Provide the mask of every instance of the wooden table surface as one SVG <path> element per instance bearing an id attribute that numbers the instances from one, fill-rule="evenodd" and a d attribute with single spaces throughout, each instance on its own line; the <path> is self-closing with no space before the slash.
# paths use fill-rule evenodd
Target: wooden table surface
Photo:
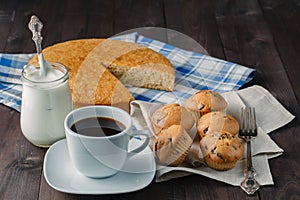
<path id="1" fill-rule="evenodd" d="M 0 0 L 0 53 L 30 53 L 35 51 L 35 47 L 28 29 L 27 25 L 32 14 L 36 14 L 44 22 L 43 37 L 43 47 L 48 46 L 54 43 L 72 39 L 97 37 L 106 38 L 123 31 L 134 28 L 148 26 L 163 27 L 179 31 L 191 37 L 200 43 L 212 56 L 255 68 L 257 72 L 256 78 L 244 87 L 256 84 L 263 86 L 296 117 L 291 123 L 269 134 L 285 152 L 282 156 L 269 160 L 270 168 L 273 175 L 274 185 L 264 186 L 252 196 L 248 196 L 238 187 L 234 187 L 202 176 L 196 175 L 175 179 L 161 183 L 152 182 L 149 186 L 139 191 L 125 194 L 96 196 L 90 195 L 76 195 L 59 192 L 53 189 L 47 184 L 43 175 L 43 159 L 47 150 L 33 146 L 23 136 L 20 127 L 20 113 L 4 105 L 0 105 L 0 199 L 129 199 L 243 199 L 294 199 L 300 199 L 300 158 L 299 154 L 300 140 L 300 111 L 299 107 L 300 93 L 300 0 L 212 0 L 114 0 L 110 1 L 84 0 L 79 1 L 73 0 Z"/>

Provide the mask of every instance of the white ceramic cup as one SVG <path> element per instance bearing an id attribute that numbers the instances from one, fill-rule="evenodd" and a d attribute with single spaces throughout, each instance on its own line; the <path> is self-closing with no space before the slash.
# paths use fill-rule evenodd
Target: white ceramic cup
<path id="1" fill-rule="evenodd" d="M 66 117 L 64 123 L 68 149 L 71 160 L 76 169 L 82 174 L 88 177 L 97 178 L 103 178 L 111 176 L 122 170 L 123 166 L 128 159 L 145 149 L 149 143 L 149 135 L 148 131 L 133 131 L 131 118 L 129 114 L 121 109 L 110 106 L 89 106 L 76 109 L 70 112 Z M 116 135 L 108 136 L 88 136 L 79 134 L 71 130 L 71 126 L 76 122 L 83 119 L 89 118 L 92 117 L 101 117 L 110 118 L 118 121 L 125 125 L 125 129 Z M 128 142 L 135 136 L 145 136 L 144 142 L 138 147 L 128 152 Z"/>

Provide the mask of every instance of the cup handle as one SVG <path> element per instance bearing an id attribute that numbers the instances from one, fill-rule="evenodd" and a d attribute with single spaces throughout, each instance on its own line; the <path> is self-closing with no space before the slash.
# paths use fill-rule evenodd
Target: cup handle
<path id="1" fill-rule="evenodd" d="M 149 131 L 145 130 L 134 130 L 136 131 L 132 131 L 134 132 L 130 134 L 130 139 L 134 137 L 135 136 L 141 136 L 141 135 L 146 137 L 145 141 L 140 145 L 136 148 L 128 152 L 128 159 L 145 149 L 149 144 L 150 140 Z"/>

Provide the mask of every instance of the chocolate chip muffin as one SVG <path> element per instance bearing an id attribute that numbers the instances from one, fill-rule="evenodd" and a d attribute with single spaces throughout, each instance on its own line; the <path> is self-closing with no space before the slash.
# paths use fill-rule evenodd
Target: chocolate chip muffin
<path id="1" fill-rule="evenodd" d="M 157 137 L 153 146 L 153 150 L 154 156 L 159 163 L 165 165 L 173 166 L 177 166 L 181 164 L 183 162 L 187 155 L 189 151 L 193 141 L 183 127 L 184 126 L 178 125 L 173 125 L 163 130 L 162 130 L 160 135 Z"/>
<path id="2" fill-rule="evenodd" d="M 222 131 L 216 131 L 207 135 L 201 139 L 200 143 L 200 147 L 204 156 L 204 160 L 207 165 L 212 168 L 218 170 L 228 170 L 233 168 L 237 162 L 242 156 L 244 151 L 244 146 L 240 139 L 234 136 L 228 132 Z"/>

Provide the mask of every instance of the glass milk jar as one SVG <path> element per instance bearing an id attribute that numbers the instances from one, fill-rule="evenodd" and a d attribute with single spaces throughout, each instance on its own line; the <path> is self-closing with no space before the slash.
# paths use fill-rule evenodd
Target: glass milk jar
<path id="1" fill-rule="evenodd" d="M 67 68 L 61 64 L 57 63 L 50 63 L 51 68 L 46 75 L 40 76 L 40 69 L 38 63 L 34 63 L 25 66 L 22 72 L 21 78 L 23 85 L 21 112 L 21 128 L 24 136 L 33 144 L 40 147 L 48 147 L 55 142 L 65 137 L 64 127 L 63 125 L 65 116 L 72 110 L 72 102 L 68 82 L 69 76 Z"/>

